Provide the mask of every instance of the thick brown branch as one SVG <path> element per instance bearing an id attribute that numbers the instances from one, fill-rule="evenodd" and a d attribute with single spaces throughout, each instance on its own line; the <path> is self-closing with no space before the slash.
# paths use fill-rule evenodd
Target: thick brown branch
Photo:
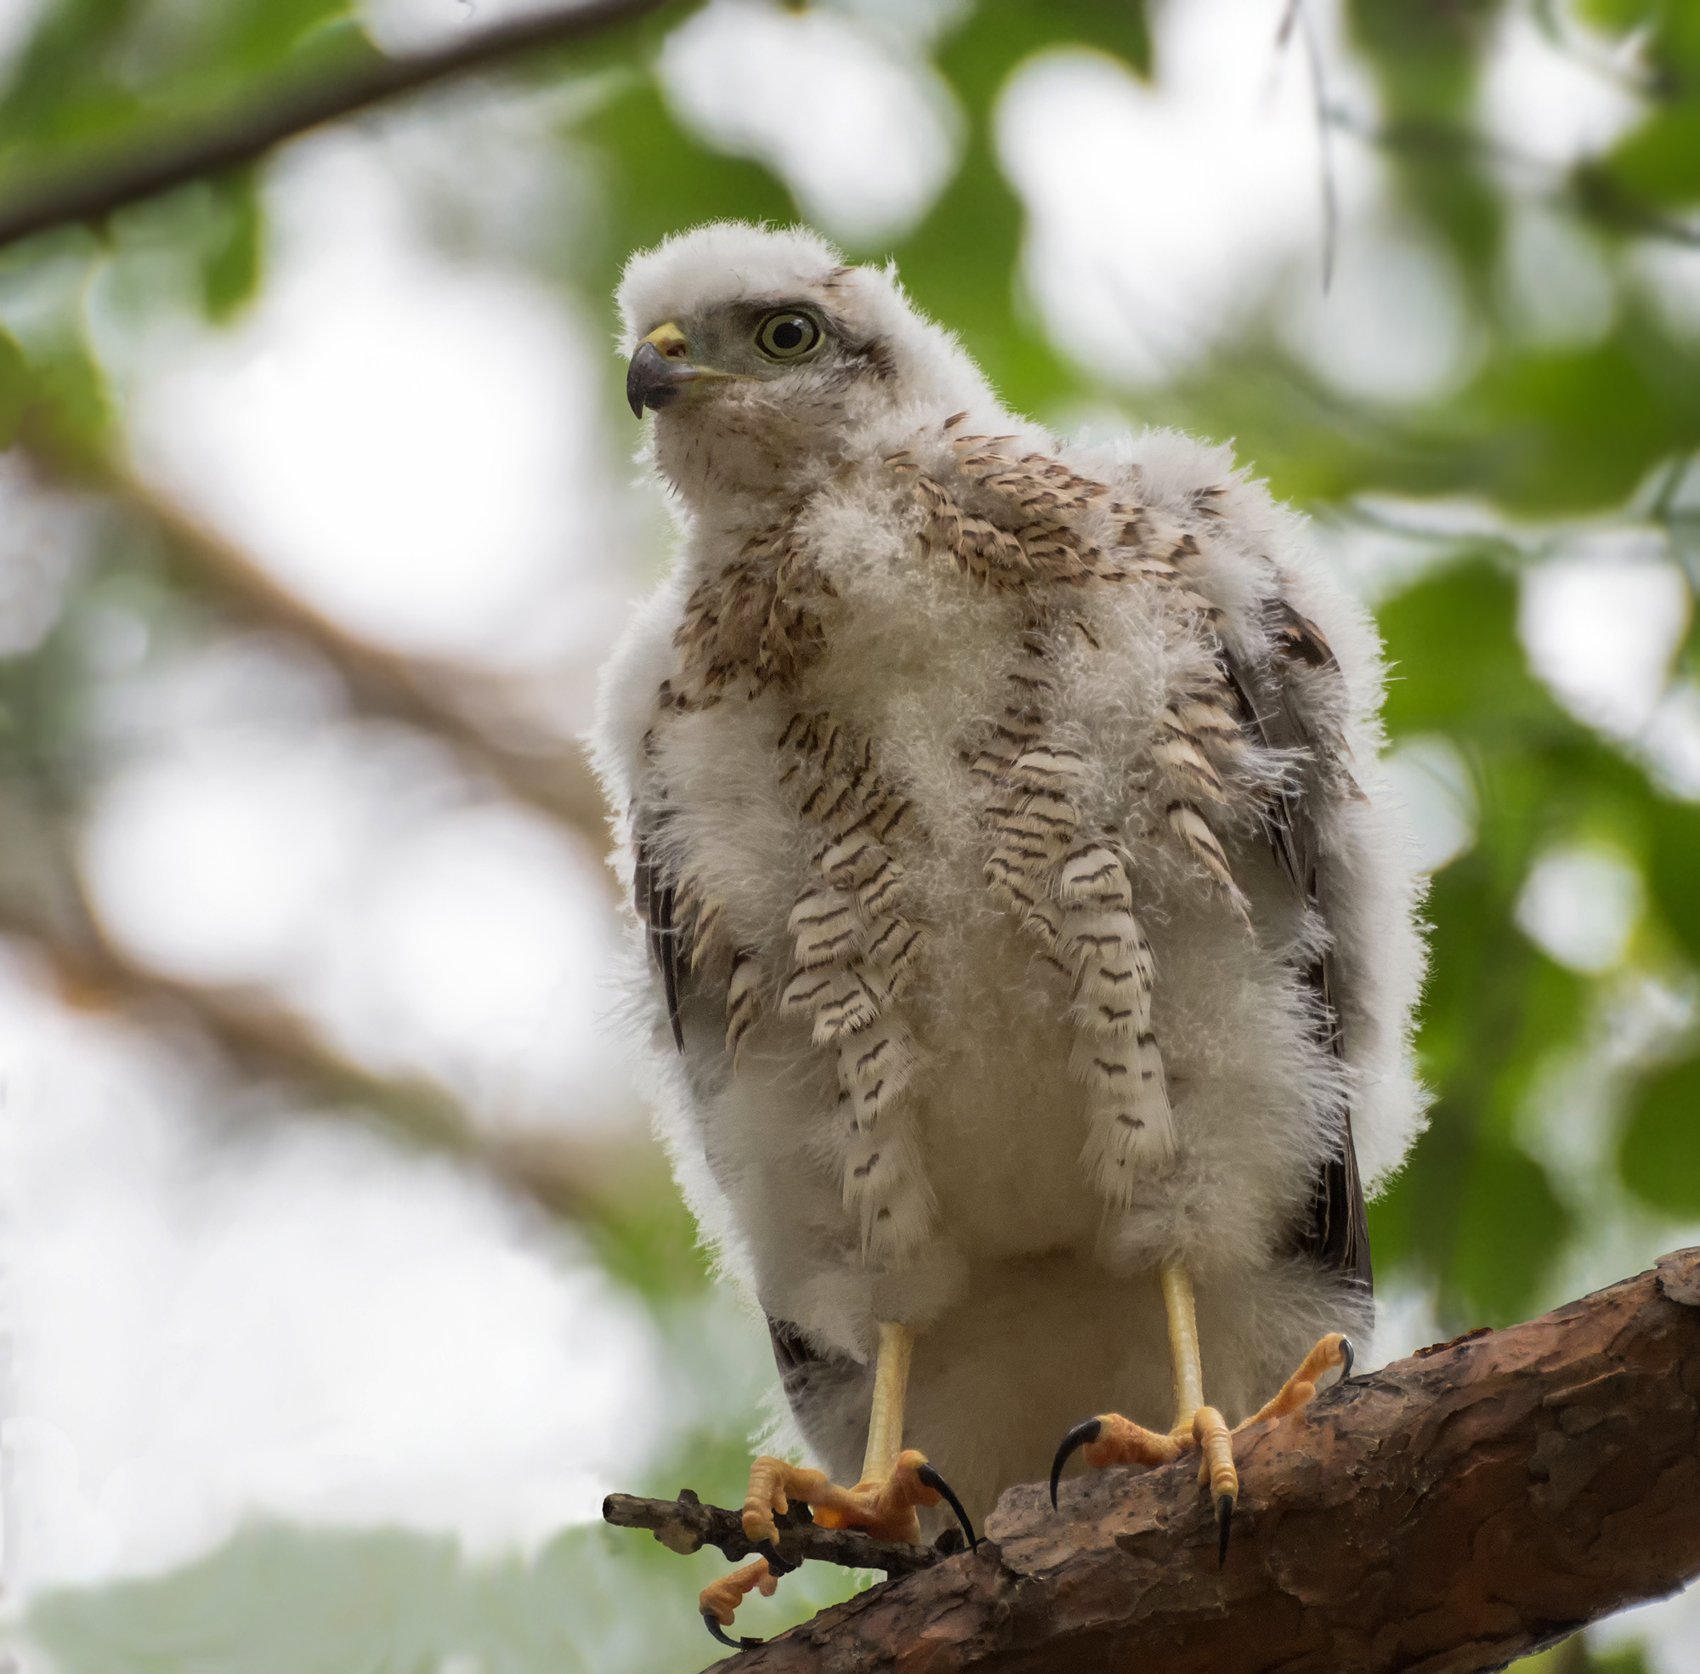
<path id="1" fill-rule="evenodd" d="M 477 672 L 396 652 L 358 636 L 275 580 L 258 561 L 163 494 L 113 465 L 67 465 L 31 447 L 31 466 L 49 485 L 99 494 L 130 522 L 147 531 L 235 618 L 298 638 L 337 670 L 352 700 L 367 712 L 401 720 L 447 743 L 471 771 L 494 782 L 504 793 L 587 836 L 599 853 L 607 842 L 603 803 L 580 746 L 550 739 L 531 749 L 517 739 L 519 724 L 474 717 L 473 710 L 500 712 L 501 698 Z"/>
<path id="2" fill-rule="evenodd" d="M 674 1502 L 616 1494 L 605 1497 L 602 1514 L 605 1521 L 615 1527 L 650 1530 L 657 1541 L 676 1552 L 688 1554 L 710 1545 L 735 1562 L 759 1550 L 744 1532 L 739 1513 L 703 1504 L 690 1489 L 683 1489 Z M 780 1531 L 779 1554 L 787 1564 L 810 1558 L 856 1569 L 878 1569 L 894 1575 L 914 1573 L 938 1560 L 931 1547 L 875 1540 L 857 1531 L 828 1529 L 787 1516 L 775 1519 Z"/>
<path id="3" fill-rule="evenodd" d="M 872 1668 L 940 1674 L 1079 1674 L 1149 1668 L 1168 1674 L 1462 1674 L 1495 1668 L 1620 1608 L 1672 1592 L 1700 1571 L 1700 1248 L 1665 1257 L 1658 1268 L 1521 1326 L 1457 1339 L 1357 1379 L 1239 1447 L 1243 1494 L 1225 1567 L 1218 1572 L 1211 1514 L 1190 1461 L 1138 1477 L 1115 1471 L 1067 1482 L 1060 1517 L 1037 1485 L 1010 1490 L 994 1513 L 979 1549 L 878 1587 L 721 1666 L 738 1674 L 846 1674 Z"/>
<path id="4" fill-rule="evenodd" d="M 393 58 L 375 56 L 334 77 L 285 87 L 268 103 L 240 110 L 221 123 L 152 145 L 132 146 L 77 175 L 42 183 L 0 208 L 0 248 L 52 229 L 100 220 L 119 209 L 193 181 L 251 164 L 284 142 L 320 126 L 447 81 L 546 49 L 583 41 L 656 12 L 667 0 L 591 0 L 584 4 L 485 28 L 441 51 Z"/>

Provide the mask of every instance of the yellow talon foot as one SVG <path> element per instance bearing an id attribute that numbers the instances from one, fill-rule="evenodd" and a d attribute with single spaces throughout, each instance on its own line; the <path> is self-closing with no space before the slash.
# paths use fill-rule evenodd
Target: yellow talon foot
<path id="1" fill-rule="evenodd" d="M 742 1567 L 702 1590 L 698 1604 L 709 1633 L 720 1642 L 741 1649 L 761 1643 L 755 1639 L 733 1639 L 726 1634 L 740 1600 L 756 1589 L 770 1597 L 784 1568 L 779 1555 L 777 1518 L 787 1514 L 793 1502 L 809 1506 L 814 1522 L 822 1528 L 860 1530 L 879 1540 L 918 1543 L 921 1537 L 918 1509 L 949 1503 L 971 1547 L 977 1543 L 976 1534 L 956 1495 L 919 1451 L 901 1451 L 889 1472 L 844 1488 L 832 1482 L 823 1471 L 762 1455 L 753 1462 L 742 1512 L 743 1532 L 752 1543 L 773 1545 L 773 1554 Z"/>
<path id="2" fill-rule="evenodd" d="M 1349 1338 L 1340 1333 L 1328 1333 L 1316 1343 L 1299 1367 L 1271 1400 L 1236 1428 L 1236 1432 L 1264 1422 L 1280 1419 L 1304 1407 L 1316 1395 L 1318 1380 L 1330 1370 L 1338 1368 L 1341 1380 L 1350 1376 L 1354 1359 L 1354 1350 Z"/>
<path id="3" fill-rule="evenodd" d="M 1233 1455 L 1233 1439 L 1254 1426 L 1281 1419 L 1302 1409 L 1316 1395 L 1318 1380 L 1335 1368 L 1348 1377 L 1354 1360 L 1351 1341 L 1337 1332 L 1321 1338 L 1277 1394 L 1247 1420 L 1230 1429 L 1219 1410 L 1201 1405 L 1188 1422 L 1165 1434 L 1149 1430 L 1117 1414 L 1103 1414 L 1077 1425 L 1065 1436 L 1053 1460 L 1050 1478 L 1052 1508 L 1056 1508 L 1061 1470 L 1074 1452 L 1080 1451 L 1086 1464 L 1094 1469 L 1121 1463 L 1154 1468 L 1195 1450 L 1199 1454 L 1199 1484 L 1208 1485 L 1217 1519 L 1219 1563 L 1225 1560 L 1232 1520 L 1239 1496 L 1239 1478 Z"/>
<path id="4" fill-rule="evenodd" d="M 777 1541 L 776 1517 L 786 1514 L 793 1500 L 809 1505 L 816 1524 L 824 1528 L 862 1530 L 876 1539 L 914 1543 L 920 1541 L 919 1509 L 950 1503 L 972 1546 L 977 1538 L 953 1492 L 918 1450 L 901 1451 L 888 1473 L 865 1478 L 848 1489 L 835 1484 L 822 1472 L 764 1455 L 753 1463 L 742 1518 L 745 1535 L 752 1541 Z"/>
<path id="5" fill-rule="evenodd" d="M 772 1596 L 779 1581 L 764 1557 L 744 1566 L 702 1589 L 699 1595 L 699 1609 L 706 1627 L 713 1638 L 733 1649 L 753 1648 L 763 1642 L 759 1639 L 751 1637 L 732 1638 L 725 1630 L 732 1625 L 738 1604 L 752 1591 L 758 1591 L 764 1596 Z"/>

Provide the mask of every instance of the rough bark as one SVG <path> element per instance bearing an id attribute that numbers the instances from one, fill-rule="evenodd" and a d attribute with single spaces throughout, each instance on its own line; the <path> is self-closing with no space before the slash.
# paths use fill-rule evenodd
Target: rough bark
<path id="1" fill-rule="evenodd" d="M 883 1585 L 719 1666 L 723 1674 L 858 1674 L 872 1668 L 930 1674 L 1046 1674 L 1161 1669 L 1163 1674 L 1460 1674 L 1499 1667 L 1613 1611 L 1675 1591 L 1700 1568 L 1700 1248 L 1665 1257 L 1656 1269 L 1512 1329 L 1466 1335 L 1323 1393 L 1307 1412 L 1243 1441 L 1238 1450 L 1244 1489 L 1225 1566 L 1218 1571 L 1211 1514 L 1188 1461 L 1141 1476 L 1115 1471 L 1065 1481 L 1059 1517 L 1037 1484 L 1010 1490 L 992 1516 L 980 1548 Z"/>

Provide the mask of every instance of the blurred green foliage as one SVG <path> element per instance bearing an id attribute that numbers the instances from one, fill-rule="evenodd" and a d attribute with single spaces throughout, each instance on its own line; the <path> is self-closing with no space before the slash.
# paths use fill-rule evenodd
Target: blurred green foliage
<path id="1" fill-rule="evenodd" d="M 1420 1036 L 1434 1114 L 1410 1165 L 1371 1211 L 1381 1282 L 1426 1290 L 1443 1329 L 1515 1319 L 1594 1276 L 1591 1249 L 1656 1251 L 1700 1220 L 1700 1040 L 1679 1026 L 1610 1063 L 1586 1166 L 1561 1167 L 1545 1137 L 1542 1102 L 1581 1054 L 1612 1057 L 1613 1030 L 1649 985 L 1691 1007 L 1700 948 L 1700 808 L 1664 787 L 1638 747 L 1578 720 L 1531 671 L 1517 628 L 1521 577 L 1602 528 L 1651 536 L 1693 592 L 1700 553 L 1700 344 L 1652 296 L 1645 254 L 1700 243 L 1700 7 L 1671 0 L 1580 0 L 1578 15 L 1613 41 L 1642 34 L 1641 119 L 1603 155 L 1545 178 L 1505 168 L 1472 114 L 1504 4 L 1350 0 L 1349 36 L 1380 93 L 1374 143 L 1392 167 L 1403 207 L 1454 265 L 1473 359 L 1456 384 L 1420 401 L 1342 397 L 1282 346 L 1273 325 L 1282 273 L 1248 274 L 1247 321 L 1237 337 L 1168 382 L 1112 389 L 1050 339 L 1019 275 L 1028 224 L 993 147 L 996 108 L 1013 72 L 1036 53 L 1079 46 L 1161 81 L 1145 13 L 1129 0 L 980 1 L 945 28 L 930 50 L 962 122 L 960 163 L 928 213 L 887 248 L 920 304 L 951 322 L 1010 400 L 1046 417 L 1089 402 L 1235 439 L 1241 453 L 1334 532 L 1371 531 L 1387 497 L 1466 499 L 1491 516 L 1494 535 L 1419 534 L 1415 579 L 1380 602 L 1380 620 L 1397 670 L 1386 711 L 1392 741 L 1441 740 L 1457 756 L 1475 807 L 1469 840 L 1432 883 L 1433 965 Z M 570 1531 L 528 1567 L 477 1564 L 425 1537 L 255 1530 L 173 1577 L 41 1605 L 33 1625 L 69 1669 L 430 1667 L 456 1651 L 491 1669 L 692 1667 L 705 1658 L 687 1596 L 702 1576 L 640 1538 Z M 307 75 L 336 76 L 375 52 L 348 0 L 232 0 L 196 8 L 144 0 L 49 0 L 0 89 L 0 202 L 60 171 L 256 106 Z M 263 167 L 0 252 L 0 444 L 19 432 L 59 456 L 99 455 L 115 443 L 113 406 L 85 300 L 96 273 L 120 290 L 143 255 L 154 277 L 126 300 L 139 313 L 192 306 L 215 328 L 240 316 L 266 286 Z M 669 107 L 649 60 L 682 7 L 647 29 L 640 49 L 547 61 L 550 83 L 583 84 L 554 135 L 562 177 L 589 188 L 594 211 L 519 257 L 597 320 L 628 251 L 708 217 L 791 218 L 787 185 L 760 163 L 719 152 Z M 1519 927 L 1519 901 L 1541 855 L 1565 844 L 1602 846 L 1639 869 L 1644 899 L 1624 957 L 1604 972 L 1561 965 Z M 1587 343 L 1554 345 L 1525 333 L 1501 276 L 1514 212 L 1531 200 L 1564 220 L 1610 277 L 1610 316 Z M 676 1205 L 591 1229 L 598 1259 L 662 1318 L 701 1288 L 701 1264 Z M 721 1433 L 657 1476 L 734 1496 L 743 1438 Z M 837 1581 L 814 1579 L 781 1593 L 793 1617 L 807 1613 Z M 1700 638 L 1692 624 L 1668 680 L 1700 676 Z M 1570 10 L 1546 0 L 1531 15 L 1569 40 Z M 67 644 L 55 634 L 36 651 L 42 677 Z M 30 687 L 27 656 L 8 671 L 8 691 Z M 521 66 L 512 85 L 534 92 L 545 70 Z M 1627 1672 L 1638 1659 L 1619 1651 L 1593 1665 Z"/>

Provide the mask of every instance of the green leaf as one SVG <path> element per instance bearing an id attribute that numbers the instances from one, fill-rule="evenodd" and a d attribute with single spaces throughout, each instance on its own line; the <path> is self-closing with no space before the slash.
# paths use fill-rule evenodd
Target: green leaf
<path id="1" fill-rule="evenodd" d="M 1606 161 L 1610 178 L 1637 198 L 1664 206 L 1684 206 L 1700 199 L 1700 104 L 1679 104 L 1660 111 L 1621 141 Z"/>
<path id="2" fill-rule="evenodd" d="M 1700 1211 L 1700 1058 L 1693 1058 L 1661 1070 L 1642 1084 L 1619 1150 L 1619 1171 L 1626 1186 L 1649 1206 L 1674 1214 L 1691 1216 Z"/>
<path id="3" fill-rule="evenodd" d="M 1647 890 L 1665 928 L 1693 963 L 1700 965 L 1700 821 L 1700 805 L 1649 797 L 1640 824 L 1645 846 Z"/>
<path id="4" fill-rule="evenodd" d="M 221 181 L 215 208 L 215 221 L 200 263 L 201 302 L 208 319 L 226 323 L 258 292 L 262 268 L 264 223 L 260 196 L 252 170 Z"/>
<path id="5" fill-rule="evenodd" d="M 1572 1213 L 1556 1195 L 1542 1167 L 1511 1144 L 1491 1144 L 1479 1150 L 1469 1174 L 1451 1256 L 1451 1290 L 1463 1310 L 1496 1324 L 1513 1323 L 1539 1304 L 1541 1286 L 1571 1232 Z"/>
<path id="6" fill-rule="evenodd" d="M 15 439 L 24 413 L 28 395 L 28 370 L 23 353 L 14 340 L 4 332 L 0 330 L 0 450 L 10 447 Z"/>
<path id="7" fill-rule="evenodd" d="M 114 417 L 110 390 L 104 372 L 84 341 L 75 340 L 32 351 L 28 358 L 28 371 L 22 427 L 55 454 L 73 461 L 105 454 Z"/>
<path id="8" fill-rule="evenodd" d="M 1384 714 L 1392 735 L 1444 732 L 1456 738 L 1523 741 L 1532 732 L 1571 726 L 1543 685 L 1530 674 L 1517 632 L 1518 587 L 1509 569 L 1485 557 L 1469 557 L 1428 575 L 1380 607 L 1377 614 L 1392 669 Z"/>

